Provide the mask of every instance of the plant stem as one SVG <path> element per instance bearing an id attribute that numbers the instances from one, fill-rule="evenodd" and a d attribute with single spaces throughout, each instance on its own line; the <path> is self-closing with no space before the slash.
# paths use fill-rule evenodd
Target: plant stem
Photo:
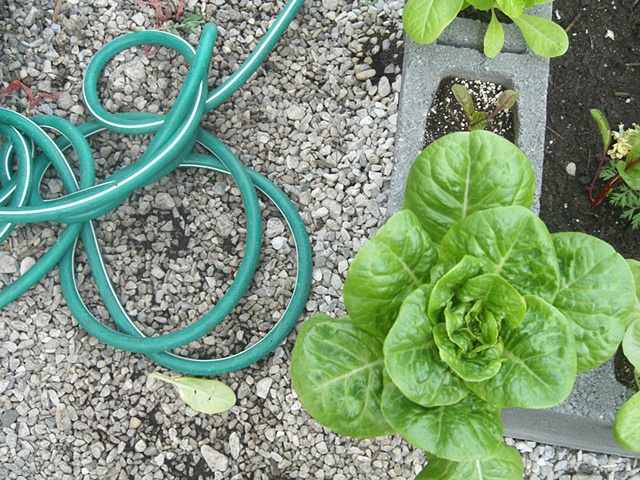
<path id="1" fill-rule="evenodd" d="M 619 173 L 617 173 L 607 181 L 595 199 L 593 197 L 593 188 L 598 177 L 606 154 L 603 152 L 597 171 L 590 188 L 590 198 L 592 206 L 596 206 L 600 204 L 606 196 L 608 194 L 618 185 L 624 180 Z M 634 166 L 640 163 L 640 157 L 625 165 L 625 172 Z"/>

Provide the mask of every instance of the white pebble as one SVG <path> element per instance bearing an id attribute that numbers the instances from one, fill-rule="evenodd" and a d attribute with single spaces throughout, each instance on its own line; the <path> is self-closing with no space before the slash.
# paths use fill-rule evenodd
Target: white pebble
<path id="1" fill-rule="evenodd" d="M 378 84 L 378 92 L 379 96 L 384 97 L 388 96 L 391 92 L 391 86 L 387 76 L 382 76 Z"/>
<path id="2" fill-rule="evenodd" d="M 228 469 L 229 461 L 227 457 L 218 451 L 206 444 L 202 445 L 200 450 L 203 458 L 209 467 L 213 472 L 223 472 Z"/>
<path id="3" fill-rule="evenodd" d="M 19 268 L 19 263 L 17 259 L 13 256 L 8 253 L 0 253 L 0 273 L 11 274 L 18 272 Z"/>
<path id="4" fill-rule="evenodd" d="M 277 251 L 281 250 L 283 248 L 287 245 L 287 238 L 285 237 L 279 236 L 272 239 L 271 244 L 273 248 Z"/>
<path id="5" fill-rule="evenodd" d="M 262 379 L 257 383 L 256 388 L 256 393 L 259 398 L 266 399 L 268 395 L 273 382 L 272 378 L 267 377 Z"/>
<path id="6" fill-rule="evenodd" d="M 267 237 L 272 238 L 281 235 L 285 230 L 285 226 L 283 222 L 278 218 L 270 218 L 267 222 L 266 231 Z"/>
<path id="7" fill-rule="evenodd" d="M 305 117 L 305 113 L 304 109 L 296 105 L 293 105 L 287 109 L 287 117 L 291 120 L 301 120 Z"/>
<path id="8" fill-rule="evenodd" d="M 575 176 L 576 174 L 576 164 L 572 162 L 569 162 L 566 166 L 566 170 L 569 175 L 571 176 Z"/>
<path id="9" fill-rule="evenodd" d="M 29 269 L 35 265 L 36 261 L 34 258 L 29 256 L 30 257 L 25 257 L 20 263 L 20 269 L 19 267 L 20 275 L 24 275 Z"/>
<path id="10" fill-rule="evenodd" d="M 236 432 L 232 432 L 229 437 L 228 442 L 229 447 L 231 456 L 235 460 L 239 457 L 240 453 L 240 441 L 237 433 Z"/>

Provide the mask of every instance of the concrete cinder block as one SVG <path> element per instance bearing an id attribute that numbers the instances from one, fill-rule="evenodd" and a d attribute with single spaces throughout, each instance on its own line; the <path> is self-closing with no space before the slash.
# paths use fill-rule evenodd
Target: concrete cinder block
<path id="1" fill-rule="evenodd" d="M 546 101 L 549 71 L 549 60 L 530 53 L 516 25 L 505 25 L 505 46 L 502 53 L 490 60 L 482 53 L 482 42 L 485 26 L 479 21 L 459 18 L 449 25 L 435 43 L 428 45 L 419 45 L 406 38 L 400 104 L 396 140 L 394 173 L 391 186 L 390 207 L 392 211 L 398 210 L 401 206 L 407 174 L 412 163 L 422 149 L 426 116 L 441 80 L 449 76 L 497 83 L 514 90 L 519 94 L 516 106 L 512 109 L 514 117 L 515 141 L 531 161 L 536 177 L 534 211 L 539 212 L 546 120 Z M 551 3 L 532 8 L 530 13 L 551 18 Z"/>
<path id="2" fill-rule="evenodd" d="M 389 200 L 389 211 L 395 212 L 401 209 L 408 172 L 413 162 L 422 149 L 426 117 L 440 82 L 448 76 L 498 83 L 519 93 L 516 105 L 512 111 L 514 115 L 515 141 L 531 161 L 536 179 L 533 211 L 539 211 L 544 156 L 549 60 L 538 56 L 529 51 L 516 25 L 506 25 L 504 51 L 492 60 L 482 54 L 482 43 L 485 27 L 481 22 L 467 19 L 456 19 L 433 45 L 419 45 L 406 38 L 395 152 L 395 161 Z M 618 446 L 611 432 L 611 427 L 617 411 L 632 392 L 615 381 L 613 360 L 596 369 L 579 375 L 571 396 L 558 407 L 540 410 L 508 409 L 503 412 L 506 436 L 595 452 L 640 457 L 637 453 L 628 452 Z M 551 19 L 552 3 L 533 7 L 529 13 Z"/>

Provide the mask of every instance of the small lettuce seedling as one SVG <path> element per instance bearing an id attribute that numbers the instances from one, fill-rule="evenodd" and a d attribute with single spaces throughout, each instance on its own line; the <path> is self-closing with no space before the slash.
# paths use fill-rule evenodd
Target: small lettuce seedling
<path id="1" fill-rule="evenodd" d="M 490 114 L 486 112 L 476 110 L 470 91 L 464 86 L 456 83 L 452 88 L 452 92 L 456 100 L 461 107 L 463 111 L 467 125 L 466 127 L 467 131 L 482 130 L 486 128 L 490 123 L 494 121 L 497 115 L 504 111 L 508 110 L 514 106 L 519 94 L 512 90 L 506 90 L 501 93 L 492 112 Z"/>
<path id="2" fill-rule="evenodd" d="M 436 40 L 461 11 L 471 6 L 478 10 L 491 12 L 491 19 L 484 37 L 484 52 L 487 57 L 492 58 L 499 54 L 504 44 L 504 29 L 496 14 L 499 10 L 517 25 L 530 49 L 535 53 L 543 57 L 551 58 L 563 55 L 568 48 L 568 37 L 564 29 L 550 20 L 525 13 L 524 9 L 540 4 L 549 3 L 553 0 L 408 0 L 403 11 L 403 20 L 405 31 L 414 42 L 422 44 L 429 44 Z"/>
<path id="3" fill-rule="evenodd" d="M 409 173 L 403 206 L 358 252 L 349 269 L 343 292 L 347 316 L 337 319 L 318 313 L 302 325 L 292 353 L 291 380 L 303 406 L 319 423 L 341 434 L 362 438 L 397 433 L 427 453 L 429 463 L 417 479 L 459 480 L 464 479 L 520 480 L 524 474 L 518 451 L 502 443 L 503 427 L 500 416 L 501 408 L 546 408 L 562 402 L 572 390 L 577 373 L 598 367 L 615 353 L 623 337 L 627 319 L 636 302 L 634 278 L 626 261 L 607 243 L 583 233 L 549 233 L 543 222 L 532 212 L 534 176 L 530 162 L 515 145 L 493 133 L 478 130 L 447 135 L 430 144 L 417 158 Z"/>

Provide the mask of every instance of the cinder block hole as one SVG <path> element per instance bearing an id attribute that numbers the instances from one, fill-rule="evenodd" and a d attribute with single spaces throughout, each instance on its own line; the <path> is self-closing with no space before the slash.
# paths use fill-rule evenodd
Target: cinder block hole
<path id="1" fill-rule="evenodd" d="M 486 112 L 490 115 L 494 111 L 500 94 L 511 87 L 505 84 L 481 80 L 471 80 L 454 76 L 449 76 L 440 81 L 431 105 L 426 116 L 423 144 L 423 148 L 439 138 L 447 134 L 467 130 L 468 124 L 463 109 L 453 95 L 452 88 L 455 84 L 460 84 L 466 87 L 471 94 L 476 111 Z M 515 143 L 515 113 L 517 103 L 512 109 L 499 112 L 487 126 L 485 130 L 492 131 Z"/>

